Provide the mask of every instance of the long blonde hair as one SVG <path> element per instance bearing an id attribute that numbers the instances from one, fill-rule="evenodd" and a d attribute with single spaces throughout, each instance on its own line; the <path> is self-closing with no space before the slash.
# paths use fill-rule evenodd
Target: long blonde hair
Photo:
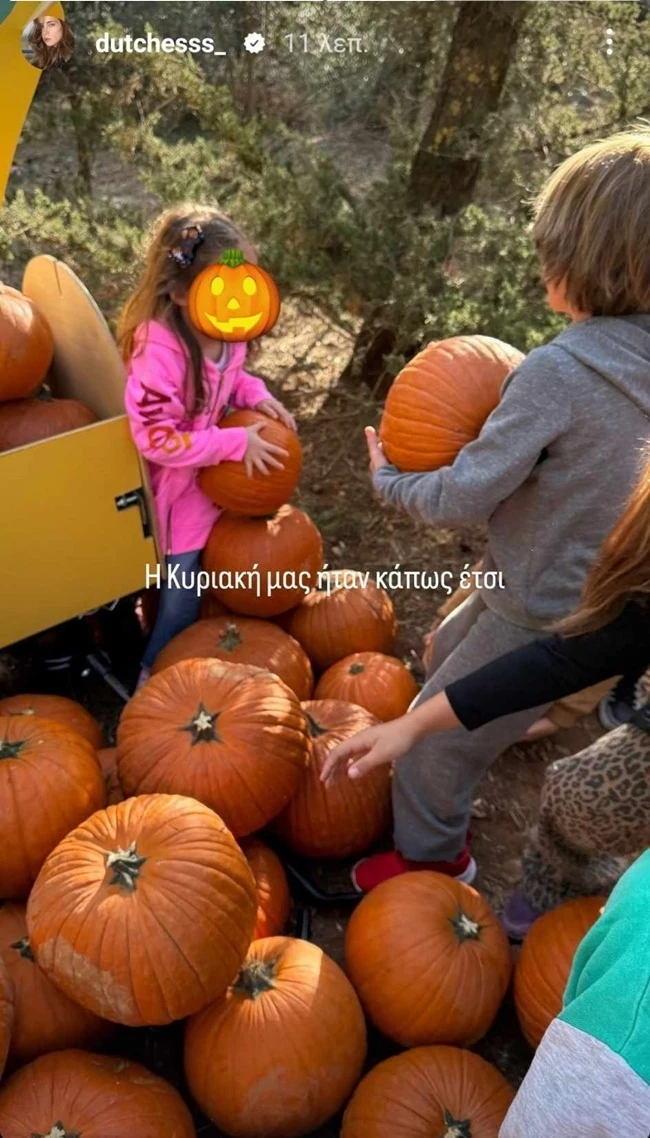
<path id="1" fill-rule="evenodd" d="M 628 600 L 650 595 L 650 458 L 648 458 L 641 475 L 632 493 L 622 516 L 606 539 L 587 577 L 580 604 L 577 611 L 556 626 L 563 635 L 574 635 L 593 631 L 608 623 L 618 615 Z"/>
<path id="2" fill-rule="evenodd" d="M 196 413 L 203 403 L 203 356 L 200 344 L 188 323 L 184 320 L 181 308 L 171 297 L 174 292 L 187 292 L 193 280 L 204 268 L 218 261 L 227 248 L 242 248 L 248 241 L 235 224 L 218 210 L 208 206 L 185 203 L 169 209 L 157 219 L 150 234 L 144 270 L 139 283 L 125 305 L 118 324 L 117 342 L 125 362 L 133 355 L 136 329 L 147 321 L 158 320 L 169 326 L 186 348 L 188 359 L 188 373 L 193 393 L 193 406 L 187 410 Z M 192 264 L 183 267 L 169 257 L 169 253 L 179 242 L 182 229 L 200 225 L 205 238 L 198 247 Z"/>

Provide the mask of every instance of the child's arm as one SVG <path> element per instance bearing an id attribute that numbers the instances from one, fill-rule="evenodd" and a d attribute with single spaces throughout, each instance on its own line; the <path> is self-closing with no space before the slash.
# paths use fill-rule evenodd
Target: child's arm
<path id="1" fill-rule="evenodd" d="M 553 349 L 541 348 L 532 352 L 509 379 L 499 404 L 485 424 L 478 439 L 463 448 L 453 464 L 432 472 L 418 473 L 402 473 L 389 463 L 376 470 L 372 481 L 376 490 L 389 502 L 399 507 L 417 520 L 427 523 L 462 524 L 486 521 L 498 505 L 506 499 L 528 478 L 545 448 L 566 431 L 571 422 L 570 400 L 565 384 L 557 377 Z"/>
<path id="2" fill-rule="evenodd" d="M 237 380 L 235 384 L 233 404 L 239 408 L 250 408 L 255 409 L 273 418 L 278 418 L 292 430 L 296 430 L 296 424 L 292 415 L 284 408 L 283 404 L 272 395 L 261 379 L 241 369 Z"/>

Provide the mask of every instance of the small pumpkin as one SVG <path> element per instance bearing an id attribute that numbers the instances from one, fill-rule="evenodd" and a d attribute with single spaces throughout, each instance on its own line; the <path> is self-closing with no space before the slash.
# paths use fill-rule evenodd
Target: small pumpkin
<path id="1" fill-rule="evenodd" d="M 265 826 L 286 804 L 297 790 L 309 757 L 309 742 L 304 714 L 296 695 L 274 674 L 245 665 L 227 664 L 215 659 L 184 660 L 151 677 L 125 707 L 117 730 L 118 773 L 125 795 L 163 792 L 190 795 L 216 810 L 237 837 L 246 836 Z"/>
<path id="2" fill-rule="evenodd" d="M 358 652 L 344 658 L 333 665 L 320 677 L 314 694 L 316 699 L 323 700 L 331 699 L 347 701 L 365 708 L 379 720 L 388 721 L 404 715 L 418 692 L 418 687 L 410 671 L 399 659 L 377 652 Z"/>
<path id="3" fill-rule="evenodd" d="M 318 1128 L 342 1106 L 360 1076 L 366 1053 L 366 1030 L 362 1011 L 351 985 L 339 967 L 313 943 L 274 936 L 253 942 L 238 977 L 225 996 L 188 1021 L 185 1042 L 185 1073 L 191 1093 L 203 1111 L 231 1138 L 297 1138 Z"/>
<path id="4" fill-rule="evenodd" d="M 516 1011 L 523 1034 L 532 1048 L 536 1049 L 551 1022 L 560 1012 L 575 953 L 582 939 L 598 919 L 607 899 L 591 896 L 571 900 L 546 913 L 535 921 L 527 934 L 518 957 L 514 978 L 514 995 Z"/>
<path id="5" fill-rule="evenodd" d="M 383 764 L 362 779 L 356 780 L 341 777 L 326 787 L 321 781 L 320 775 L 329 752 L 337 745 L 360 731 L 376 724 L 378 720 L 363 708 L 337 700 L 320 700 L 303 703 L 311 740 L 311 761 L 302 778 L 296 794 L 274 821 L 273 829 L 286 844 L 305 857 L 335 859 L 363 853 L 387 831 L 391 818 L 391 768 Z"/>
<path id="6" fill-rule="evenodd" d="M 358 651 L 370 651 L 390 654 L 395 647 L 397 628 L 393 606 L 388 595 L 371 581 L 365 581 L 362 574 L 353 570 L 341 570 L 319 574 L 319 588 L 311 592 L 290 615 L 288 630 L 302 645 L 317 670 L 324 671 L 339 660 Z"/>
<path id="7" fill-rule="evenodd" d="M 280 299 L 278 289 L 271 275 L 260 266 L 247 261 L 239 248 L 225 250 L 219 262 L 208 266 L 199 273 L 190 286 L 188 301 L 188 314 L 192 323 L 202 334 L 217 340 L 232 342 L 250 341 L 270 331 L 276 323 L 280 310 Z"/>
<path id="8" fill-rule="evenodd" d="M 470 1045 L 483 1036 L 493 1022 L 509 983 L 511 964 L 508 940 L 496 915 L 478 892 L 456 880 L 435 872 L 417 871 L 382 883 L 363 899 L 348 923 L 345 946 L 346 970 L 371 1020 L 383 1033 L 406 1047 L 436 1043 Z"/>
<path id="9" fill-rule="evenodd" d="M 82 403 L 71 399 L 22 399 L 0 405 L 0 452 L 7 451 L 85 427 L 98 421 L 96 414 Z"/>
<path id="10" fill-rule="evenodd" d="M 273 516 L 249 518 L 224 513 L 215 523 L 203 554 L 203 567 L 212 575 L 210 579 L 224 582 L 224 588 L 218 588 L 216 594 L 233 612 L 258 617 L 274 617 L 296 606 L 316 583 L 323 559 L 322 538 L 314 522 L 303 511 L 285 504 Z M 247 576 L 254 566 L 259 576 L 259 588 L 255 583 Z M 244 586 L 236 585 L 238 579 L 246 581 Z"/>
<path id="11" fill-rule="evenodd" d="M 139 1064 L 118 1057 L 92 1054 L 81 1050 L 65 1050 L 42 1056 L 14 1074 L 0 1091 L 0 1131 L 4 1138 L 100 1138 L 124 1138 L 127 1134 L 140 1138 L 197 1138 L 189 1110 L 176 1090 L 168 1083 Z"/>
<path id="12" fill-rule="evenodd" d="M 37 963 L 60 990 L 99 1017 L 130 1026 L 165 1024 L 195 1012 L 225 992 L 244 959 L 255 923 L 257 896 L 253 876 L 244 855 L 220 818 L 196 800 L 170 795 L 141 795 L 100 811 L 63 839 L 46 861 L 29 898 L 27 909 L 28 935 Z"/>
<path id="13" fill-rule="evenodd" d="M 258 905 L 256 926 L 253 935 L 254 940 L 281 934 L 284 930 L 290 911 L 290 893 L 286 875 L 280 860 L 274 852 L 264 843 L 256 839 L 247 839 L 242 842 L 242 847 L 254 876 L 258 893 Z"/>
<path id="14" fill-rule="evenodd" d="M 251 665 L 262 668 L 277 675 L 301 700 L 309 698 L 313 688 L 313 674 L 309 659 L 298 642 L 276 625 L 266 621 L 230 616 L 199 620 L 173 638 L 155 660 L 152 671 L 156 673 L 184 659 L 209 658 L 240 664 Z"/>
<path id="15" fill-rule="evenodd" d="M 499 1131 L 514 1096 L 513 1088 L 496 1068 L 476 1054 L 459 1048 L 444 1046 L 417 1047 L 380 1063 L 367 1074 L 356 1089 L 344 1115 L 341 1138 L 396 1138 L 399 1134 L 413 1138 L 498 1138 Z"/>
<path id="16" fill-rule="evenodd" d="M 12 1067 L 22 1066 L 42 1054 L 71 1047 L 93 1047 L 104 1041 L 112 1026 L 80 1006 L 55 987 L 35 961 L 28 937 L 24 903 L 7 903 L 0 905 L 0 956 L 14 985 L 15 997 L 15 1013 L 10 1045 L 9 1062 Z"/>
<path id="17" fill-rule="evenodd" d="M 117 768 L 117 747 L 99 748 L 97 755 L 104 778 L 107 792 L 107 804 L 111 805 L 124 800 L 124 797 L 119 780 Z"/>
<path id="18" fill-rule="evenodd" d="M 24 898 L 28 893 L 47 855 L 71 829 L 105 804 L 106 789 L 95 751 L 86 740 L 74 731 L 56 722 L 29 715 L 11 714 L 0 718 L 0 828 L 3 838 L 0 854 L 0 899 Z"/>
<path id="19" fill-rule="evenodd" d="M 27 715 L 55 721 L 67 727 L 83 737 L 96 749 L 103 748 L 102 730 L 97 720 L 79 703 L 64 696 L 34 694 L 19 694 L 0 700 L 0 716 L 13 715 Z"/>
<path id="20" fill-rule="evenodd" d="M 503 383 L 507 376 L 524 358 L 520 351 L 490 336 L 467 335 L 430 343 L 398 374 L 389 391 L 383 411 L 379 433 L 386 457 L 402 471 L 427 471 L 451 464 L 463 447 L 477 438 L 487 418 L 498 404 Z"/>
<path id="21" fill-rule="evenodd" d="M 15 289 L 0 283 L 0 401 L 21 399 L 34 393 L 43 381 L 52 361 L 54 347 L 52 334 L 47 322 L 31 299 Z"/>
<path id="22" fill-rule="evenodd" d="M 285 449 L 289 453 L 279 458 L 283 465 L 281 469 L 272 468 L 266 475 L 255 470 L 249 479 L 242 461 L 227 460 L 200 470 L 199 481 L 201 488 L 214 504 L 236 514 L 251 516 L 269 516 L 289 501 L 296 487 L 302 467 L 302 450 L 296 432 L 279 421 L 252 410 L 239 410 L 227 415 L 219 424 L 224 429 L 247 428 L 257 423 L 264 423 L 261 435 L 265 440 Z"/>
<path id="23" fill-rule="evenodd" d="M 9 1051 L 14 1019 L 14 990 L 13 983 L 2 960 L 0 958 L 0 1079 L 3 1074 Z"/>

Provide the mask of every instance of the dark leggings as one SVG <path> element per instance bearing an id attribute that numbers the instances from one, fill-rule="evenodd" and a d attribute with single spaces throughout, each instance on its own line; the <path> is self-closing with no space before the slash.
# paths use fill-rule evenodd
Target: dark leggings
<path id="1" fill-rule="evenodd" d="M 157 656 L 172 638 L 193 623 L 199 618 L 201 601 L 195 585 L 191 586 L 192 575 L 200 568 L 201 550 L 180 554 L 172 554 L 165 559 L 168 571 L 176 565 L 179 584 L 176 585 L 168 579 L 162 583 L 160 591 L 159 607 L 155 622 L 142 662 L 142 667 L 151 668 Z M 184 572 L 188 583 L 186 589 L 182 585 L 182 576 Z"/>

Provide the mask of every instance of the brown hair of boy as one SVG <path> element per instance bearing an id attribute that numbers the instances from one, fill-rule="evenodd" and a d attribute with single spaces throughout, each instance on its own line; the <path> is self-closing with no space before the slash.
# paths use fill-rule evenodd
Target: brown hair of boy
<path id="1" fill-rule="evenodd" d="M 564 161 L 554 173 L 537 198 L 533 232 L 545 279 L 563 286 L 568 301 L 575 310 L 594 316 L 617 316 L 650 312 L 650 128 L 641 128 L 621 133 L 589 145 Z"/>

